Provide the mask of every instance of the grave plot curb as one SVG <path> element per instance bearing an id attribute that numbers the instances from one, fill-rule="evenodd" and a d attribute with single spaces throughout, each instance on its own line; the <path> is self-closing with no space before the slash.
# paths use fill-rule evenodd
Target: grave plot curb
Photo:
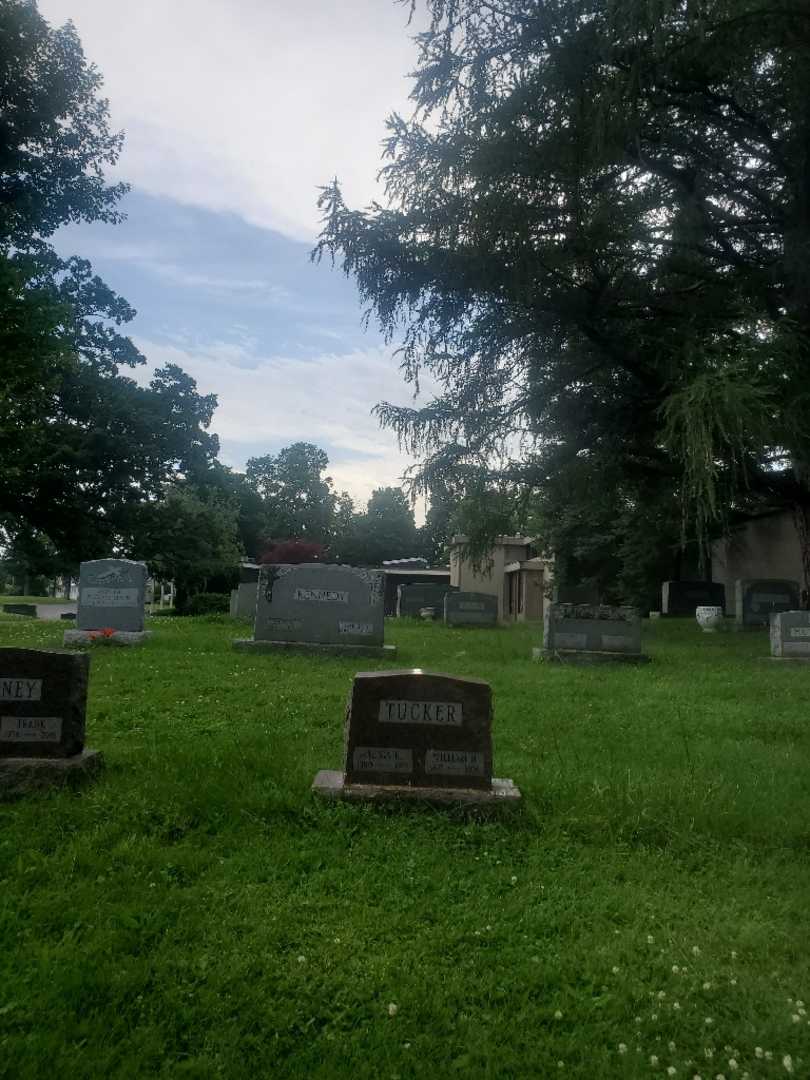
<path id="1" fill-rule="evenodd" d="M 231 646 L 236 650 L 246 652 L 269 653 L 281 651 L 298 651 L 311 653 L 353 657 L 354 656 L 392 659 L 396 657 L 397 647 L 393 645 L 374 646 L 366 645 L 345 645 L 308 642 L 258 640 L 252 639 L 234 639 Z"/>
<path id="2" fill-rule="evenodd" d="M 520 790 L 511 779 L 493 778 L 491 790 L 463 788 L 447 788 L 397 785 L 347 784 L 340 770 L 320 770 L 316 775 L 311 788 L 313 793 L 322 799 L 374 803 L 393 802 L 424 803 L 440 806 L 464 806 L 480 808 L 514 807 L 522 802 L 522 796 Z"/>

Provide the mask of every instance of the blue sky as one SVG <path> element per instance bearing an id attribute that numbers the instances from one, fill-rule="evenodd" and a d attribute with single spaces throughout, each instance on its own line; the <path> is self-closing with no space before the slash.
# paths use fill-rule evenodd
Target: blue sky
<path id="1" fill-rule="evenodd" d="M 374 487 L 396 482 L 408 463 L 390 433 L 381 431 L 369 410 L 380 399 L 409 403 L 412 391 L 402 380 L 392 351 L 374 330 L 362 331 L 360 305 L 353 284 L 328 265 L 314 266 L 308 258 L 318 229 L 317 187 L 338 174 L 354 206 L 382 196 L 375 183 L 385 116 L 394 108 L 407 112 L 407 78 L 416 56 L 405 8 L 388 0 L 298 0 L 138 0 L 38 0 L 41 13 L 54 24 L 73 19 L 88 57 L 103 72 L 113 123 L 128 135 L 115 175 L 132 183 L 123 225 L 72 225 L 57 237 L 62 252 L 89 257 L 98 273 L 139 311 L 128 331 L 147 357 L 150 370 L 171 360 L 197 379 L 201 392 L 217 394 L 220 403 L 212 427 L 220 435 L 223 462 L 239 469 L 251 455 L 272 452 L 299 439 L 313 442 L 327 450 L 334 482 L 362 504 Z"/>

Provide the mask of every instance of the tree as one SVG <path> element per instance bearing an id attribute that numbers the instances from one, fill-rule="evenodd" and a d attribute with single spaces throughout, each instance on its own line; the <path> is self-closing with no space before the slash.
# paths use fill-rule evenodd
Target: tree
<path id="1" fill-rule="evenodd" d="M 264 499 L 267 513 L 269 536 L 276 538 L 301 538 L 326 544 L 331 536 L 336 503 L 331 478 L 322 476 L 328 465 L 328 456 L 324 451 L 310 443 L 298 442 L 279 451 L 277 455 L 266 455 L 249 459 L 246 468 L 246 478 Z"/>
<path id="2" fill-rule="evenodd" d="M 384 174 L 390 203 L 360 212 L 346 207 L 337 181 L 322 190 L 324 229 L 314 256 L 338 258 L 390 338 L 403 331 L 403 369 L 411 382 L 426 368 L 442 383 L 442 395 L 418 410 L 379 405 L 379 416 L 422 461 L 412 480 L 422 490 L 458 476 L 486 502 L 494 484 L 525 509 L 558 479 L 556 509 L 570 503 L 577 484 L 566 484 L 586 460 L 593 475 L 611 478 L 614 503 L 643 514 L 645 494 L 654 489 L 703 543 L 734 506 L 810 503 L 806 464 L 810 458 L 807 373 L 810 356 L 810 123 L 810 9 L 800 0 L 665 0 L 653 5 L 644 0 L 429 0 L 430 27 L 420 38 L 412 120 L 391 116 Z M 587 504 L 578 505 L 579 520 L 587 523 Z"/>
<path id="3" fill-rule="evenodd" d="M 404 493 L 399 488 L 387 487 L 374 490 L 368 502 L 365 514 L 356 515 L 351 531 L 336 541 L 338 560 L 356 565 L 368 565 L 379 566 L 383 560 L 413 555 L 416 551 L 419 537 L 414 522 L 413 512 Z"/>
<path id="4" fill-rule="evenodd" d="M 135 312 L 94 274 L 87 260 L 59 258 L 47 240 L 59 226 L 72 221 L 119 221 L 118 203 L 127 186 L 106 184 L 103 170 L 117 161 L 123 137 L 109 130 L 107 101 L 100 97 L 101 76 L 85 59 L 73 26 L 51 29 L 27 0 L 0 0 L 0 423 L 0 510 L 71 562 L 106 553 L 127 530 L 132 512 L 142 501 L 157 497 L 172 477 L 207 470 L 219 449 L 216 437 L 206 433 L 217 399 L 198 395 L 194 381 L 173 365 L 156 372 L 148 388 L 119 373 L 145 361 L 119 329 Z"/>

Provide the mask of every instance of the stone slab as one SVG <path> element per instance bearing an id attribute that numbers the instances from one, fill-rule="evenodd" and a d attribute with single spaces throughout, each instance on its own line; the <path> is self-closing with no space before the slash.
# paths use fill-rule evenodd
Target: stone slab
<path id="1" fill-rule="evenodd" d="M 101 559 L 81 562 L 77 618 L 77 629 L 82 630 L 98 630 L 109 628 L 118 631 L 143 632 L 145 624 L 145 603 L 148 572 L 145 563 L 122 559 Z"/>
<path id="2" fill-rule="evenodd" d="M 255 641 L 307 643 L 320 645 L 382 647 L 384 643 L 383 572 L 336 564 L 305 563 L 296 565 L 284 564 L 268 564 L 261 567 L 256 600 L 254 636 Z"/>
<path id="3" fill-rule="evenodd" d="M 316 775 L 311 788 L 316 795 L 328 799 L 364 802 L 421 802 L 434 805 L 459 805 L 477 807 L 515 806 L 521 802 L 522 796 L 520 790 L 511 779 L 492 778 L 490 789 L 456 788 L 387 784 L 383 785 L 371 784 L 347 783 L 342 772 L 335 770 L 321 770 Z"/>
<path id="4" fill-rule="evenodd" d="M 8 758 L 67 758 L 80 753 L 84 747 L 86 704 L 90 659 L 87 655 L 53 650 L 2 648 L 0 652 L 0 760 Z"/>
<path id="5" fill-rule="evenodd" d="M 800 587 L 798 581 L 786 579 L 738 579 L 735 583 L 735 620 L 737 628 L 768 627 L 771 615 L 775 613 L 798 610 L 800 603 Z"/>
<path id="6" fill-rule="evenodd" d="M 493 627 L 497 625 L 498 617 L 498 602 L 497 597 L 483 593 L 458 591 L 445 594 L 443 610 L 445 624 L 449 626 L 464 626 Z"/>
<path id="7" fill-rule="evenodd" d="M 100 772 L 104 765 L 103 753 L 97 750 L 85 749 L 81 753 L 65 758 L 0 757 L 0 799 L 18 797 L 26 794 L 51 788 L 77 785 L 92 778 Z"/>
<path id="8" fill-rule="evenodd" d="M 3 604 L 3 612 L 6 614 L 11 614 L 28 617 L 36 618 L 37 614 L 37 609 L 36 605 L 30 604 L 15 604 Z"/>
<path id="9" fill-rule="evenodd" d="M 290 641 L 273 641 L 249 639 L 235 639 L 232 643 L 234 649 L 238 651 L 261 653 L 271 653 L 279 651 L 300 651 L 341 656 L 393 659 L 396 655 L 397 647 L 393 645 L 372 646 L 368 645 L 338 645 L 325 643 Z"/>
<path id="10" fill-rule="evenodd" d="M 666 616 L 687 616 L 694 617 L 696 606 L 719 606 L 726 610 L 725 586 L 721 583 L 702 581 L 697 581 L 667 581 L 662 583 L 662 614 Z"/>
<path id="11" fill-rule="evenodd" d="M 90 644 L 100 643 L 112 645 L 133 646 L 143 644 L 151 635 L 151 631 L 134 632 L 116 631 L 110 635 L 106 635 L 97 630 L 92 631 L 74 629 L 65 631 L 63 635 L 63 645 Z"/>
<path id="12" fill-rule="evenodd" d="M 577 652 L 637 657 L 641 655 L 641 620 L 634 608 L 602 605 L 564 604 L 553 603 L 546 605 L 544 616 L 543 650 L 547 653 L 561 652 L 570 653 Z"/>

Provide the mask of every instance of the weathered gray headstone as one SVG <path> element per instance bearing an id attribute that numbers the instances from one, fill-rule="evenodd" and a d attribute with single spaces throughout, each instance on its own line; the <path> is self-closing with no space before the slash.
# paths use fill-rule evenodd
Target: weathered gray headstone
<path id="1" fill-rule="evenodd" d="M 77 619 L 77 629 L 64 632 L 64 644 L 78 643 L 92 639 L 102 633 L 111 640 L 124 644 L 137 644 L 145 639 L 145 604 L 148 570 L 144 563 L 121 559 L 100 559 L 81 563 Z"/>
<path id="2" fill-rule="evenodd" d="M 2 647 L 0 651 L 0 794 L 6 795 L 60 783 L 95 770 L 101 765 L 101 756 L 97 751 L 85 750 L 85 716 L 90 658 L 83 654 Z"/>
<path id="3" fill-rule="evenodd" d="M 397 617 L 419 617 L 421 609 L 430 607 L 434 609 L 434 618 L 443 612 L 444 599 L 448 593 L 458 591 L 457 588 L 445 583 L 440 584 L 411 583 L 400 585 L 397 590 Z"/>
<path id="4" fill-rule="evenodd" d="M 635 608 L 604 605 L 566 604 L 547 604 L 544 616 L 543 655 L 550 659 L 564 659 L 583 662 L 605 660 L 621 660 L 641 662 L 649 659 L 641 653 L 641 621 Z"/>
<path id="5" fill-rule="evenodd" d="M 383 588 L 384 572 L 339 565 L 311 563 L 298 565 L 272 564 L 263 566 L 259 577 L 253 640 L 234 641 L 235 648 L 265 651 L 281 648 L 307 648 L 355 655 L 392 656 L 396 647 L 384 645 Z"/>
<path id="6" fill-rule="evenodd" d="M 347 711 L 345 731 L 345 761 L 343 773 L 323 769 L 316 777 L 312 790 L 330 797 L 374 799 L 389 797 L 420 798 L 429 801 L 455 801 L 479 803 L 516 802 L 521 796 L 511 780 L 492 779 L 492 703 L 490 686 L 484 681 L 416 670 L 381 673 L 365 672 L 355 675 Z"/>
<path id="7" fill-rule="evenodd" d="M 719 606 L 725 610 L 725 586 L 721 583 L 702 581 L 673 581 L 662 583 L 662 613 L 666 616 L 695 616 L 695 609 L 699 606 Z"/>
<path id="8" fill-rule="evenodd" d="M 810 611 L 791 610 L 791 611 L 774 613 L 770 619 L 770 634 L 771 656 L 775 658 L 810 660 Z"/>
<path id="9" fill-rule="evenodd" d="M 444 622 L 449 626 L 480 626 L 491 627 L 497 625 L 498 615 L 498 602 L 496 597 L 485 593 L 469 592 L 448 592 L 444 599 Z"/>
<path id="10" fill-rule="evenodd" d="M 236 602 L 234 614 L 239 618 L 247 618 L 254 621 L 256 611 L 258 584 L 258 579 L 251 581 L 241 582 L 236 591 Z"/>
<path id="11" fill-rule="evenodd" d="M 735 583 L 735 621 L 738 628 L 757 627 L 767 627 L 772 613 L 798 610 L 800 603 L 800 589 L 798 581 L 779 579 L 738 579 Z"/>

